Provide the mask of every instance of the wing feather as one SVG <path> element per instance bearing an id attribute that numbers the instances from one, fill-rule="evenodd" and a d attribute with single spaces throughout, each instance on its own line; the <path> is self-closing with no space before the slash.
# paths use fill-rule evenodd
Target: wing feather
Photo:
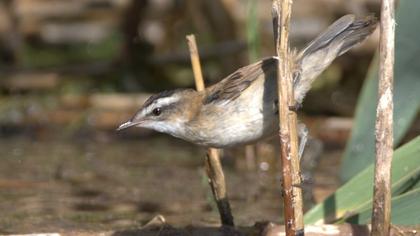
<path id="1" fill-rule="evenodd" d="M 222 80 L 218 83 L 212 86 L 207 89 L 207 93 L 203 100 L 203 104 L 216 103 L 223 103 L 232 101 L 239 97 L 243 91 L 247 89 L 252 83 L 262 75 L 275 70 L 276 63 L 278 59 L 277 57 L 269 57 L 250 65 L 243 67 L 239 69 Z"/>

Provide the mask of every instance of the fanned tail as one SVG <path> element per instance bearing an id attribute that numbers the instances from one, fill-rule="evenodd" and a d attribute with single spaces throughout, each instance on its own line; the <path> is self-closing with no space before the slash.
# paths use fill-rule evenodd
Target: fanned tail
<path id="1" fill-rule="evenodd" d="M 345 53 L 351 48 L 361 42 L 371 34 L 376 29 L 377 21 L 376 17 L 372 16 L 369 16 L 363 19 L 356 19 L 354 15 L 347 15 L 342 17 L 335 22 L 323 33 L 315 39 L 297 55 L 296 63 L 297 75 L 295 79 L 295 98 L 297 102 L 301 102 L 309 89 L 310 89 L 312 83 L 320 73 L 330 65 L 335 58 Z"/>

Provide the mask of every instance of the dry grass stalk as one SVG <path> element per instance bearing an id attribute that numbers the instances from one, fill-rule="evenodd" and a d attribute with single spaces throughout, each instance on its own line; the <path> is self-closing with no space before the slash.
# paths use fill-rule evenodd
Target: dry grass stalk
<path id="1" fill-rule="evenodd" d="M 374 189 L 372 219 L 372 228 L 371 235 L 389 235 L 390 229 L 391 197 L 391 165 L 393 154 L 393 83 L 394 57 L 395 27 L 394 8 L 395 4 L 394 0 L 382 0 L 381 12 L 380 35 L 380 56 L 379 79 L 378 100 L 376 122 L 376 157 L 375 168 Z"/>
<path id="2" fill-rule="evenodd" d="M 227 195 L 225 179 L 222 167 L 220 161 L 218 150 L 210 147 L 207 153 L 205 162 L 207 175 L 208 175 L 210 187 L 211 187 L 213 195 L 216 201 L 221 219 L 222 224 L 225 225 L 234 226 L 233 216 L 232 215 Z M 199 57 L 196 41 L 194 34 L 186 36 L 188 45 L 189 47 L 191 60 L 194 76 L 196 88 L 199 92 L 205 89 Z"/>
<path id="3" fill-rule="evenodd" d="M 293 93 L 292 80 L 292 61 L 290 52 L 288 39 L 289 31 L 289 25 L 291 14 L 292 0 L 273 0 L 272 9 L 274 34 L 276 50 L 276 54 L 279 58 L 278 73 L 278 87 L 279 109 L 279 119 L 281 154 L 282 165 L 284 208 L 284 214 L 286 230 L 286 235 L 303 235 L 304 231 L 303 218 L 303 209 L 302 192 L 300 187 L 301 183 L 300 170 L 298 154 L 297 117 L 295 112 L 289 109 L 295 104 Z"/>

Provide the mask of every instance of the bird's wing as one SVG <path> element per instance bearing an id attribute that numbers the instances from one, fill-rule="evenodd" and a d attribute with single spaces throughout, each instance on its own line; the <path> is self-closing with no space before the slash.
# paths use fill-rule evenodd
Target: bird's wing
<path id="1" fill-rule="evenodd" d="M 203 104 L 216 103 L 224 103 L 232 101 L 239 97 L 241 93 L 245 90 L 257 79 L 263 74 L 267 74 L 272 72 L 275 68 L 277 59 L 276 57 L 269 57 L 250 65 L 243 67 L 239 69 L 222 80 L 216 84 L 212 86 L 207 89 L 206 95 L 203 100 Z"/>

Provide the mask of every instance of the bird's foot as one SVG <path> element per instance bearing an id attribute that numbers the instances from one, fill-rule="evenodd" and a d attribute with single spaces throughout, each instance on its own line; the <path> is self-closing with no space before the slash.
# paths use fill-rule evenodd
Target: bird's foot
<path id="1" fill-rule="evenodd" d="M 292 111 L 296 112 L 300 109 L 302 108 L 302 103 L 299 102 L 295 102 L 295 104 L 290 106 L 289 105 L 289 110 Z"/>

